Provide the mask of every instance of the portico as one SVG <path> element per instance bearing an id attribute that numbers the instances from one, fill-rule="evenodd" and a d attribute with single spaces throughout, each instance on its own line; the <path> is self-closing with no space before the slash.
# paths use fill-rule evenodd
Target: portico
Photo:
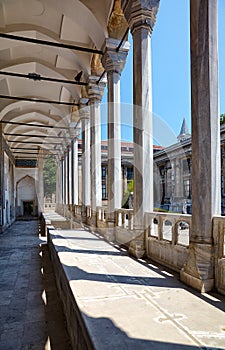
<path id="1" fill-rule="evenodd" d="M 219 116 L 218 103 L 217 0 L 207 0 L 203 3 L 199 0 L 190 1 L 191 20 L 192 122 L 192 186 L 193 216 L 154 213 L 153 198 L 154 192 L 152 110 L 151 53 L 151 38 L 160 8 L 159 0 L 144 1 L 118 0 L 96 1 L 96 6 L 91 6 L 88 2 L 67 0 L 63 2 L 50 0 L 23 2 L 28 8 L 25 14 L 18 1 L 2 1 L 1 59 L 0 90 L 1 117 L 0 183 L 1 230 L 12 224 L 21 209 L 23 201 L 33 203 L 33 210 L 39 215 L 43 210 L 43 160 L 46 153 L 54 155 L 57 163 L 56 210 L 74 222 L 78 221 L 103 235 L 106 240 L 124 244 L 132 255 L 137 258 L 148 257 L 179 271 L 182 281 L 201 292 L 209 291 L 216 286 L 224 294 L 225 288 L 223 274 L 225 270 L 223 220 L 220 216 L 220 171 Z M 132 34 L 133 48 L 133 90 L 134 200 L 133 209 L 122 209 L 121 133 L 120 108 L 120 83 L 130 46 L 127 40 L 128 28 Z M 107 102 L 108 150 L 107 207 L 102 205 L 101 132 L 101 100 L 107 85 L 108 92 Z M 179 244 L 180 224 L 185 222 L 189 225 L 188 242 L 186 246 Z M 79 173 L 78 144 L 80 137 L 82 142 L 81 171 Z M 181 170 L 177 161 L 171 163 L 174 173 L 178 174 Z M 171 239 L 165 238 L 165 229 L 169 230 Z M 27 184 L 24 193 L 20 188 L 21 183 Z"/>

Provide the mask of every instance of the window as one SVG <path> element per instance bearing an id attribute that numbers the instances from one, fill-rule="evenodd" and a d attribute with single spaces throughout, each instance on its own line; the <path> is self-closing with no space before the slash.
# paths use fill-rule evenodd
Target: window
<path id="1" fill-rule="evenodd" d="M 187 198 L 191 198 L 191 183 L 190 179 L 184 179 L 184 183 L 183 181 L 184 187 L 184 196 Z"/>
<path id="2" fill-rule="evenodd" d="M 127 170 L 127 180 L 132 180 L 133 178 L 133 167 L 128 167 Z"/>
<path id="3" fill-rule="evenodd" d="M 186 158 L 188 159 L 183 160 L 183 172 L 186 173 L 190 173 L 190 158 Z"/>
<path id="4" fill-rule="evenodd" d="M 102 168 L 102 179 L 106 179 L 107 175 L 107 169 L 104 165 Z"/>
<path id="5" fill-rule="evenodd" d="M 102 199 L 107 199 L 107 187 L 105 183 L 103 183 L 102 186 Z"/>

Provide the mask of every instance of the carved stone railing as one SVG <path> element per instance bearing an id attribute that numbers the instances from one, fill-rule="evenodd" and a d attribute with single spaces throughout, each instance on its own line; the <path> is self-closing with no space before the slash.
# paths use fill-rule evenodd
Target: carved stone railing
<path id="1" fill-rule="evenodd" d="M 74 218 L 80 221 L 81 223 L 82 219 L 82 205 L 74 205 L 73 208 L 73 212 Z"/>
<path id="2" fill-rule="evenodd" d="M 153 213 L 145 213 L 144 224 L 145 229 L 144 233 L 145 249 L 145 255 L 149 258 L 176 271 L 180 272 L 188 258 L 189 243 L 189 239 L 192 227 L 192 216 L 180 214 L 152 212 Z M 220 293 L 225 294 L 225 217 L 219 216 L 213 217 L 213 237 L 215 264 L 215 287 Z M 133 228 L 134 214 L 133 209 L 117 209 L 115 212 L 115 227 L 113 227 L 114 237 L 115 242 L 124 245 L 129 249 L 130 245 L 137 239 L 136 234 Z M 92 211 L 91 206 L 86 206 L 86 224 L 90 226 L 101 234 L 107 239 L 109 229 L 107 217 L 107 207 L 97 207 L 96 212 Z M 72 215 L 82 223 L 82 205 L 77 205 L 73 206 L 67 205 L 61 205 L 59 209 L 63 210 L 67 217 Z M 96 227 L 93 226 L 93 222 L 96 222 Z"/>
<path id="3" fill-rule="evenodd" d="M 217 290 L 221 293 L 225 295 L 225 217 L 219 216 L 215 216 L 213 219 L 213 236 L 215 251 L 215 285 Z"/>
<path id="4" fill-rule="evenodd" d="M 115 214 L 116 222 L 116 227 L 121 227 L 129 230 L 133 230 L 133 209 L 117 209 Z"/>
<path id="5" fill-rule="evenodd" d="M 153 260 L 170 267 L 176 271 L 180 271 L 184 264 L 187 259 L 190 232 L 191 230 L 191 216 L 187 215 L 167 213 L 160 213 L 155 212 L 151 213 L 145 213 L 145 243 L 146 255 Z"/>
<path id="6" fill-rule="evenodd" d="M 104 207 L 97 207 L 97 228 L 100 225 L 106 225 L 106 209 L 108 208 Z"/>
<path id="7" fill-rule="evenodd" d="M 122 244 L 128 247 L 129 247 L 130 242 L 134 239 L 133 224 L 133 209 L 117 209 L 115 213 L 115 240 L 117 243 Z"/>
<path id="8" fill-rule="evenodd" d="M 56 203 L 56 207 L 55 210 L 58 214 L 63 215 L 64 210 L 63 209 L 63 204 L 61 203 Z"/>
<path id="9" fill-rule="evenodd" d="M 148 238 L 150 236 L 155 237 L 159 240 L 165 240 L 171 242 L 172 245 L 179 244 L 189 246 L 189 232 L 191 229 L 191 219 L 192 219 L 191 215 L 176 214 L 170 213 L 162 213 L 154 212 L 152 213 L 145 213 L 145 227 L 147 227 L 146 232 Z"/>
<path id="10" fill-rule="evenodd" d="M 97 231 L 104 236 L 106 235 L 107 223 L 107 207 L 100 207 L 100 206 L 96 208 L 96 223 Z"/>
<path id="11" fill-rule="evenodd" d="M 45 212 L 50 211 L 55 211 L 56 207 L 56 203 L 52 203 L 44 202 L 44 210 Z"/>
<path id="12" fill-rule="evenodd" d="M 93 215 L 92 211 L 91 206 L 86 206 L 86 221 L 87 225 L 92 226 L 92 213 Z"/>

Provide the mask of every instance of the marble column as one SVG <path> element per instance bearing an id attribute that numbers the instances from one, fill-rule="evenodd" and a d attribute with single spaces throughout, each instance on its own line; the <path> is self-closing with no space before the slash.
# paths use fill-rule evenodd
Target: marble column
<path id="1" fill-rule="evenodd" d="M 71 143 L 72 161 L 71 173 L 72 189 L 72 205 L 77 205 L 78 203 L 78 163 L 78 140 L 76 136 Z"/>
<path id="2" fill-rule="evenodd" d="M 71 203 L 73 207 L 74 204 L 74 140 L 71 140 L 71 166 L 70 170 L 71 182 Z"/>
<path id="3" fill-rule="evenodd" d="M 86 206 L 89 206 L 91 203 L 91 181 L 90 158 L 90 107 L 86 105 L 86 98 L 85 101 L 84 102 L 82 98 L 80 101 L 80 108 L 79 113 L 81 121 L 82 139 L 82 180 L 81 178 L 82 184 L 82 218 L 83 222 L 86 222 Z"/>
<path id="4" fill-rule="evenodd" d="M 62 203 L 62 162 L 60 158 L 60 156 L 57 161 L 56 179 L 56 210 L 60 210 Z"/>
<path id="5" fill-rule="evenodd" d="M 133 77 L 134 81 L 133 92 L 133 105 L 134 103 L 133 116 L 134 148 L 134 233 L 137 238 L 130 246 L 130 252 L 137 257 L 141 257 L 145 253 L 144 238 L 144 212 L 153 212 L 153 148 L 152 125 L 152 94 L 151 71 L 151 36 L 155 21 L 159 3 L 157 0 L 151 0 L 147 1 L 143 0 L 122 0 L 121 2 L 125 17 L 130 27 L 133 38 Z"/>
<path id="6" fill-rule="evenodd" d="M 38 192 L 38 215 L 40 216 L 44 209 L 44 186 L 43 169 L 43 150 L 40 148 L 39 147 L 38 154 Z"/>
<path id="7" fill-rule="evenodd" d="M 64 194 L 63 199 L 64 204 L 63 207 L 63 213 L 65 216 L 66 212 L 67 196 L 67 153 L 65 150 L 63 160 L 63 196 Z"/>
<path id="8" fill-rule="evenodd" d="M 60 214 L 62 214 L 64 203 L 64 159 L 62 155 L 60 162 L 61 166 L 61 187 L 62 185 L 61 190 L 61 203 L 62 205 L 60 207 Z"/>
<path id="9" fill-rule="evenodd" d="M 100 105 L 106 83 L 105 84 L 105 80 L 101 80 L 97 85 L 99 78 L 98 76 L 90 76 L 89 79 L 87 88 L 89 100 L 90 109 L 90 113 L 91 141 L 91 200 L 92 220 L 92 224 L 95 228 L 96 224 L 96 208 L 102 205 L 102 190 L 101 167 L 101 126 Z"/>
<path id="10" fill-rule="evenodd" d="M 191 22 L 191 86 L 192 120 L 192 228 L 190 236 L 189 254 L 187 262 L 181 273 L 181 280 L 198 290 L 204 292 L 211 290 L 214 285 L 214 256 L 212 219 L 214 215 L 220 215 L 221 208 L 220 147 L 220 130 L 219 117 L 218 94 L 218 24 L 217 20 L 218 12 L 217 0 L 191 0 L 190 14 Z"/>
<path id="11" fill-rule="evenodd" d="M 128 42 L 124 42 L 118 51 L 116 50 L 120 42 L 118 39 L 107 38 L 103 49 L 104 53 L 102 60 L 103 65 L 107 73 L 108 89 L 108 179 L 107 189 L 108 195 L 108 208 L 107 221 L 113 224 L 115 223 L 115 209 L 121 208 L 122 198 L 122 182 L 121 159 L 121 131 L 120 108 L 120 76 L 125 64 L 130 45 Z"/>
<path id="12" fill-rule="evenodd" d="M 0 122 L 0 232 L 3 232 L 4 228 L 4 223 L 5 225 L 4 218 L 4 212 L 5 202 L 4 193 L 5 195 L 4 186 L 4 159 L 3 140 L 3 134 L 2 125 Z"/>
<path id="13" fill-rule="evenodd" d="M 71 155 L 71 142 L 70 144 L 67 148 L 67 194 L 68 192 L 67 200 L 67 204 L 70 205 L 71 203 L 72 197 L 71 199 L 72 190 L 71 171 L 72 160 Z"/>

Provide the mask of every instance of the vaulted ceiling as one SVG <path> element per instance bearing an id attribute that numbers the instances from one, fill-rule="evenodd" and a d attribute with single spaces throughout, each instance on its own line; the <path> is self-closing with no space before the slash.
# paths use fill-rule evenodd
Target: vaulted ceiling
<path id="1" fill-rule="evenodd" d="M 43 148 L 52 149 L 57 146 L 49 143 L 57 136 L 65 136 L 64 140 L 60 138 L 56 141 L 65 145 L 68 128 L 72 120 L 72 103 L 78 103 L 82 95 L 82 85 L 67 84 L 66 80 L 75 82 L 74 77 L 82 70 L 81 82 L 86 82 L 88 77 L 91 73 L 91 64 L 93 57 L 93 52 L 88 52 L 45 45 L 18 40 L 13 40 L 8 37 L 0 37 L 0 116 L 6 140 L 14 140 L 15 142 L 8 141 L 10 147 L 25 148 L 36 148 L 40 141 Z M 49 42 L 73 45 L 85 48 L 101 50 L 105 40 L 108 36 L 108 22 L 113 9 L 114 0 L 4 0 L 0 0 L 0 33 L 21 37 L 43 40 Z M 27 75 L 32 72 L 39 76 L 62 80 L 55 82 L 43 80 L 27 79 L 27 77 L 19 77 L 14 75 Z M 36 102 L 29 101 L 29 99 L 48 100 L 68 103 L 68 105 L 63 104 Z M 35 144 L 28 144 L 23 141 L 38 142 Z M 38 124 L 46 127 L 36 127 L 33 124 Z M 52 125 L 57 128 L 52 129 L 46 128 Z M 8 99 L 7 96 L 19 98 L 17 99 Z M 49 135 L 47 142 L 43 136 Z M 19 133 L 24 136 L 14 136 Z"/>

